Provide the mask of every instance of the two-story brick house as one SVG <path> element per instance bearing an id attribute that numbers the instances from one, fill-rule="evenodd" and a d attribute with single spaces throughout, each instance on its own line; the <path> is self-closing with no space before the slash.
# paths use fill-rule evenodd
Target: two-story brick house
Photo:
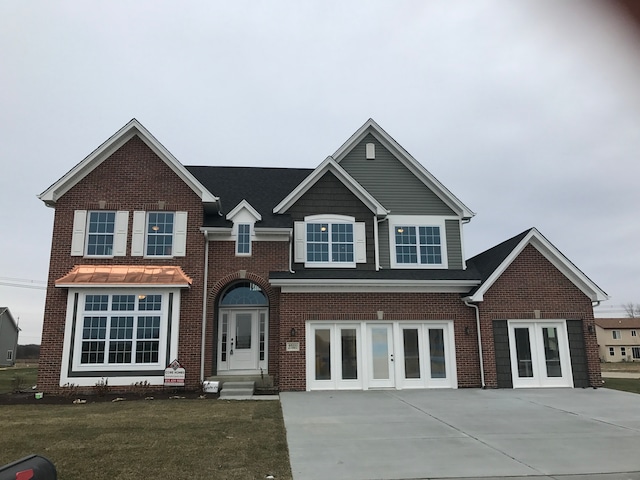
<path id="1" fill-rule="evenodd" d="M 124 387 L 140 380 L 162 386 L 165 366 L 177 358 L 185 368 L 188 387 L 212 376 L 269 375 L 281 390 L 407 388 L 600 386 L 598 348 L 593 329 L 593 304 L 607 299 L 607 295 L 535 229 L 530 229 L 468 260 L 464 257 L 463 227 L 475 214 L 371 119 L 315 169 L 184 166 L 134 119 L 39 196 L 55 213 L 51 259 L 43 332 L 39 385 L 48 392 L 68 383 L 90 387 L 107 377 L 110 385 Z"/>

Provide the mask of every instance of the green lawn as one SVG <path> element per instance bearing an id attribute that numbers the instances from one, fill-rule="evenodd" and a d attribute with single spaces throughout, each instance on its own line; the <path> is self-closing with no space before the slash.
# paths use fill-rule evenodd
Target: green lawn
<path id="1" fill-rule="evenodd" d="M 60 480 L 108 480 L 142 478 L 165 479 L 262 479 L 271 474 L 276 480 L 292 478 L 280 401 L 167 400 L 111 402 L 81 405 L 43 405 L 1 406 L 0 414 L 0 461 L 2 465 L 34 453 L 47 457 L 55 464 Z"/>
<path id="2" fill-rule="evenodd" d="M 604 378 L 604 383 L 603 387 L 606 388 L 614 389 L 633 393 L 640 394 L 640 379 L 613 378 Z"/>
<path id="3" fill-rule="evenodd" d="M 38 367 L 28 367 L 18 366 L 0 370 L 0 394 L 9 393 L 14 391 L 16 386 L 22 389 L 27 390 L 36 384 Z"/>

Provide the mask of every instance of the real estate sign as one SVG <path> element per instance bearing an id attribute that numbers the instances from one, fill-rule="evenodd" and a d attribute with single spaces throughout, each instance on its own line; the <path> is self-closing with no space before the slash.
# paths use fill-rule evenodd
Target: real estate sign
<path id="1" fill-rule="evenodd" d="M 174 359 L 165 370 L 164 377 L 164 386 L 181 387 L 185 387 L 185 370 L 180 364 L 177 359 Z"/>

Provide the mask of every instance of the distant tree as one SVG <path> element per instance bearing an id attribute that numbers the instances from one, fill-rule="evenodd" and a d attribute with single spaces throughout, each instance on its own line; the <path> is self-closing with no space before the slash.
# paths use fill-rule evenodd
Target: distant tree
<path id="1" fill-rule="evenodd" d="M 16 358 L 23 360 L 26 359 L 30 359 L 30 360 L 39 358 L 40 345 L 31 344 L 27 345 L 18 345 L 17 353 Z"/>
<path id="2" fill-rule="evenodd" d="M 623 307 L 627 316 L 628 317 L 633 318 L 640 317 L 640 304 L 634 304 L 633 302 L 629 302 L 625 304 L 624 303 Z"/>

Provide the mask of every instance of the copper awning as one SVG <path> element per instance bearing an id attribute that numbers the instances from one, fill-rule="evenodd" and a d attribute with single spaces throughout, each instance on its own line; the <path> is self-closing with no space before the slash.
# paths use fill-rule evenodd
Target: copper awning
<path id="1" fill-rule="evenodd" d="M 154 286 L 189 287 L 192 283 L 192 279 L 186 275 L 179 266 L 140 266 L 122 265 L 112 266 L 90 265 L 77 265 L 69 273 L 55 281 L 55 287 L 104 286 Z"/>

